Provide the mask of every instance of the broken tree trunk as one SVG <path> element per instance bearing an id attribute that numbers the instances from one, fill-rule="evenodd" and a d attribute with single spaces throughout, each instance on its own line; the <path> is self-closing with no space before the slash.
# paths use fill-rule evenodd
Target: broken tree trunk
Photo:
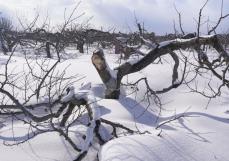
<path id="1" fill-rule="evenodd" d="M 114 99 L 118 99 L 120 94 L 120 89 L 121 81 L 124 76 L 141 70 L 146 67 L 158 58 L 166 54 L 171 54 L 176 61 L 176 57 L 175 55 L 173 56 L 174 52 L 171 51 L 173 51 L 181 49 L 194 48 L 199 45 L 209 45 L 213 47 L 219 54 L 220 57 L 221 55 L 228 64 L 229 62 L 229 57 L 228 53 L 224 50 L 217 37 L 217 35 L 210 35 L 212 36 L 207 36 L 197 37 L 189 39 L 178 39 L 162 42 L 158 44 L 142 58 L 134 63 L 128 62 L 125 63 L 118 67 L 113 70 L 111 70 L 106 61 L 102 50 L 98 50 L 94 52 L 92 58 L 92 62 L 106 87 L 105 98 Z"/>
<path id="2" fill-rule="evenodd" d="M 116 72 L 111 70 L 110 69 L 107 63 L 106 62 L 103 51 L 102 50 L 98 50 L 94 52 L 92 58 L 92 62 L 100 76 L 102 80 L 106 87 L 105 96 L 105 98 L 118 99 L 119 97 L 120 91 L 119 87 L 120 88 L 121 79 L 119 79 L 118 80 Z"/>

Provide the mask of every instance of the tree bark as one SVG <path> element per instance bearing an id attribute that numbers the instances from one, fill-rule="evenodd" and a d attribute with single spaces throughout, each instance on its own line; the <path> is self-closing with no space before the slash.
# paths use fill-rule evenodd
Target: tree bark
<path id="1" fill-rule="evenodd" d="M 50 42 L 46 42 L 46 48 L 47 58 L 51 58 L 50 47 Z"/>
<path id="2" fill-rule="evenodd" d="M 102 50 L 98 50 L 94 52 L 92 58 L 92 62 L 101 78 L 103 82 L 106 87 L 105 96 L 105 98 L 117 99 L 119 98 L 120 90 L 120 83 L 118 78 L 117 78 L 117 74 L 114 72 L 113 76 L 111 72 L 111 71 L 107 63 L 106 62 L 103 51 Z M 115 73 L 116 75 L 114 75 Z M 121 82 L 121 79 L 120 80 Z"/>
<path id="3" fill-rule="evenodd" d="M 83 49 L 84 45 L 84 42 L 80 41 L 77 43 L 77 49 L 78 49 L 80 53 L 84 53 L 84 47 Z"/>

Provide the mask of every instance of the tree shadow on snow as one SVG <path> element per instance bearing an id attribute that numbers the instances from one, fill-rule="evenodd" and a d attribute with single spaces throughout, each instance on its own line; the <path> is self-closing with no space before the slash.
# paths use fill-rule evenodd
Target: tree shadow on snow
<path id="1" fill-rule="evenodd" d="M 131 98 L 127 97 L 123 98 L 120 98 L 119 101 L 133 117 L 136 123 L 143 124 L 152 127 L 156 127 L 160 124 L 166 121 L 174 119 L 176 116 L 176 122 L 181 126 L 178 126 L 185 129 L 191 134 L 192 134 L 194 139 L 204 142 L 209 142 L 207 139 L 202 136 L 201 137 L 201 133 L 195 132 L 195 130 L 186 124 L 184 118 L 187 117 L 205 117 L 209 119 L 221 122 L 227 124 L 229 124 L 229 118 L 225 118 L 201 112 L 187 112 L 174 115 L 168 117 L 158 116 L 152 112 L 151 112 L 142 105 L 135 100 Z M 177 130 L 176 125 L 168 123 L 160 127 L 160 129 L 165 130 Z M 180 115 L 184 115 L 184 117 L 179 117 Z"/>

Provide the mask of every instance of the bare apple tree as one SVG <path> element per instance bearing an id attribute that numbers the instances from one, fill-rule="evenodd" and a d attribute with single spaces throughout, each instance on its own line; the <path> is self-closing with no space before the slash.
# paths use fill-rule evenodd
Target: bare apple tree
<path id="1" fill-rule="evenodd" d="M 142 37 L 142 41 L 146 43 L 151 50 L 147 53 L 142 54 L 143 56 L 139 59 L 134 60 L 136 61 L 128 61 L 114 69 L 110 69 L 109 65 L 106 61 L 105 56 L 102 50 L 96 50 L 93 54 L 92 58 L 92 62 L 101 78 L 106 88 L 105 98 L 118 99 L 120 94 L 120 90 L 122 78 L 127 75 L 133 73 L 137 72 L 143 69 L 152 63 L 157 59 L 165 55 L 170 54 L 174 60 L 175 64 L 172 76 L 172 82 L 171 86 L 167 87 L 163 90 L 161 90 L 165 92 L 172 89 L 177 87 L 182 84 L 184 76 L 181 80 L 178 80 L 178 75 L 177 68 L 179 65 L 179 60 L 177 56 L 176 51 L 180 50 L 184 50 L 191 49 L 195 50 L 198 60 L 199 65 L 198 69 L 204 69 L 212 72 L 214 76 L 223 81 L 222 86 L 227 86 L 228 81 L 226 78 L 227 71 L 229 58 L 228 54 L 221 44 L 217 34 L 209 35 L 213 32 L 215 32 L 220 23 L 222 19 L 227 17 L 228 15 L 223 16 L 222 14 L 217 23 L 211 30 L 209 30 L 207 35 L 200 35 L 200 30 L 202 22 L 202 11 L 208 2 L 207 0 L 200 10 L 197 25 L 197 34 L 190 34 L 177 39 L 166 41 L 159 43 L 151 43 L 143 38 Z M 204 50 L 203 46 L 208 46 L 215 50 L 218 54 L 211 60 L 210 60 L 206 50 Z M 219 73 L 214 69 L 220 67 L 214 63 L 222 64 L 221 69 L 223 68 L 223 72 Z M 180 29 L 184 35 L 184 30 L 183 31 L 182 26 L 180 23 Z M 181 17 L 179 11 L 179 21 L 181 24 Z M 154 91 L 155 93 L 159 93 Z"/>

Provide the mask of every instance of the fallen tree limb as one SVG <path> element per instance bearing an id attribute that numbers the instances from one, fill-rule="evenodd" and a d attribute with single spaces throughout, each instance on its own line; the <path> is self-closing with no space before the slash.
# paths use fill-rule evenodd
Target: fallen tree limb
<path id="1" fill-rule="evenodd" d="M 203 45 L 208 45 L 213 47 L 219 54 L 224 60 L 225 62 L 229 63 L 229 55 L 223 48 L 218 39 L 217 35 L 212 35 L 208 36 L 196 37 L 189 39 L 178 39 L 162 42 L 158 44 L 155 48 L 151 49 L 145 56 L 140 59 L 135 61 L 136 62 L 127 62 L 118 67 L 113 70 L 112 71 L 106 61 L 104 54 L 102 50 L 96 50 L 93 54 L 92 58 L 92 62 L 100 76 L 103 82 L 106 87 L 105 98 L 116 99 L 118 99 L 120 94 L 120 86 L 122 78 L 127 75 L 133 73 L 137 72 L 143 69 L 153 62 L 158 58 L 164 55 L 168 54 L 172 55 L 175 62 L 176 62 L 176 58 L 173 51 L 183 49 L 183 50 L 191 48 L 195 49 L 197 47 Z M 174 75 L 173 75 L 175 79 L 178 76 Z M 175 69 L 176 71 L 176 66 Z"/>

